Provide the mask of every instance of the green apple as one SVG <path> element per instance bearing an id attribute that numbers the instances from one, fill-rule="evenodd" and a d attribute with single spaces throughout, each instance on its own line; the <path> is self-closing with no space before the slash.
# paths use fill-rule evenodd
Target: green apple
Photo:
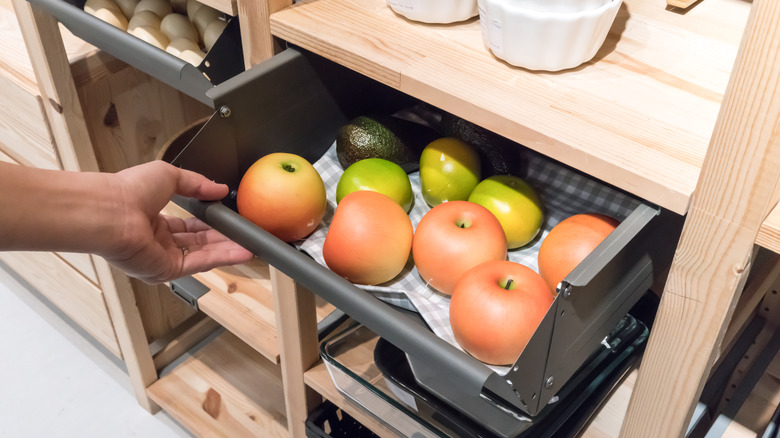
<path id="1" fill-rule="evenodd" d="M 470 194 L 468 201 L 479 204 L 491 211 L 499 220 L 506 235 L 508 249 L 520 248 L 532 241 L 540 231 L 543 220 L 543 205 L 539 196 L 532 186 L 520 178 L 512 175 L 498 175 L 487 178 L 479 183 Z"/>
<path id="2" fill-rule="evenodd" d="M 479 154 L 471 145 L 455 138 L 445 137 L 434 141 L 427 145 L 421 153 L 420 162 L 420 178 L 423 197 L 428 205 L 432 207 L 447 201 L 466 200 L 481 178 Z"/>
<path id="3" fill-rule="evenodd" d="M 361 190 L 368 190 L 385 194 L 401 206 L 408 213 L 410 209 L 414 198 L 410 181 L 405 171 L 399 165 L 387 160 L 379 158 L 369 158 L 355 162 L 346 169 L 339 180 L 336 191 L 337 203 L 350 193 Z"/>

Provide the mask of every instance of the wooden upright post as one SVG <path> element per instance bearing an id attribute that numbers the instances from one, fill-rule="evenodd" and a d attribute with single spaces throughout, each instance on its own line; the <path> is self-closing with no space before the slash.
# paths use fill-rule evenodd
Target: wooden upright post
<path id="1" fill-rule="evenodd" d="M 759 229 L 769 210 L 777 204 L 780 179 L 780 2 L 773 0 L 754 0 L 750 17 L 681 236 L 638 378 L 621 431 L 621 437 L 683 437 L 707 377 L 718 354 L 719 347 L 750 267 L 750 255 Z"/>

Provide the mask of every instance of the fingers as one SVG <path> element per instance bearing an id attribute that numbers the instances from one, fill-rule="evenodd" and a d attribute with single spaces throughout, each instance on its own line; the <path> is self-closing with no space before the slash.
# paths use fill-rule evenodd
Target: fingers
<path id="1" fill-rule="evenodd" d="M 209 244 L 188 253 L 184 258 L 182 269 L 181 276 L 191 275 L 195 273 L 209 270 L 216 267 L 244 263 L 250 261 L 255 256 L 250 252 L 232 241 L 226 240 L 225 241 Z"/>
<path id="2" fill-rule="evenodd" d="M 176 194 L 183 196 L 192 197 L 201 200 L 218 200 L 227 196 L 229 190 L 227 185 L 214 182 L 202 175 L 191 171 L 174 167 L 178 173 L 178 178 L 176 188 Z"/>

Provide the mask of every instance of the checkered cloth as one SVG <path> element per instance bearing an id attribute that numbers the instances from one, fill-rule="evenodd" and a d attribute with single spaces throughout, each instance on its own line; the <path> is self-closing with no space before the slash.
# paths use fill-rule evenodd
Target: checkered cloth
<path id="1" fill-rule="evenodd" d="M 527 158 L 528 170 L 523 179 L 534 187 L 544 203 L 545 217 L 542 230 L 534 241 L 523 247 L 508 252 L 509 260 L 523 264 L 538 272 L 537 255 L 542 241 L 549 231 L 562 220 L 577 213 L 594 212 L 606 214 L 622 221 L 639 205 L 639 201 L 619 191 L 534 153 L 528 153 Z M 460 348 L 453 335 L 449 320 L 449 297 L 427 287 L 411 261 L 393 281 L 377 286 L 357 285 L 380 299 L 392 305 L 419 312 L 434 332 L 445 341 Z M 335 143 L 314 165 L 322 177 L 326 187 L 328 203 L 326 214 L 320 227 L 304 241 L 298 242 L 298 248 L 323 265 L 322 249 L 330 222 L 336 207 L 336 187 L 343 170 L 338 161 Z M 423 199 L 420 188 L 419 171 L 409 175 L 415 197 L 413 207 L 409 215 L 415 228 L 429 208 Z M 490 367 L 503 376 L 508 371 L 509 367 Z"/>

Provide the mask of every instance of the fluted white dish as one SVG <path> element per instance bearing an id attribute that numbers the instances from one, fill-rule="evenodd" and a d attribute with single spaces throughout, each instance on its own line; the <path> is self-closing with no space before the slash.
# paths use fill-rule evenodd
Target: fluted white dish
<path id="1" fill-rule="evenodd" d="M 575 67 L 593 58 L 604 42 L 619 10 L 622 0 L 610 0 L 598 8 L 572 12 L 560 12 L 540 11 L 517 6 L 521 2 L 514 0 L 478 0 L 481 25 L 484 43 L 495 56 L 513 65 L 533 70 L 557 71 Z"/>
<path id="2" fill-rule="evenodd" d="M 388 6 L 395 12 L 411 20 L 429 23 L 445 24 L 467 20 L 478 15 L 478 5 L 477 0 L 387 0 Z"/>

